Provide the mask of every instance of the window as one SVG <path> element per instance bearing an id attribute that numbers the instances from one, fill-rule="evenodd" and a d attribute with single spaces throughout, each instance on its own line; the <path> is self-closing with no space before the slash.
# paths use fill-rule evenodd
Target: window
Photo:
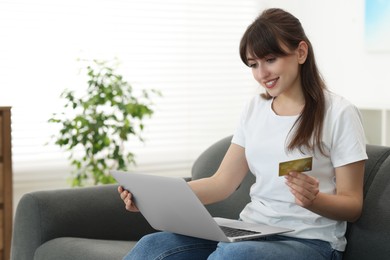
<path id="1" fill-rule="evenodd" d="M 193 162 L 200 153 L 214 142 L 233 133 L 243 106 L 257 88 L 248 69 L 241 62 L 238 52 L 239 41 L 245 29 L 259 12 L 258 1 L 220 0 L 209 1 L 205 0 L 114 0 L 73 0 L 61 1 L 39 0 L 34 1 L 13 0 L 0 2 L 0 37 L 2 41 L 0 48 L 1 89 L 0 106 L 12 106 L 13 165 L 15 185 L 28 185 L 35 181 L 42 186 L 44 182 L 64 181 L 70 173 L 66 154 L 54 145 L 45 145 L 56 130 L 46 122 L 52 113 L 62 111 L 62 105 L 59 95 L 65 88 L 76 89 L 85 87 L 85 81 L 79 71 L 83 64 L 76 59 L 110 59 L 117 58 L 121 61 L 120 72 L 135 88 L 154 88 L 162 91 L 163 97 L 156 100 L 156 111 L 153 117 L 146 122 L 145 144 L 133 143 L 132 151 L 136 154 L 137 167 L 133 170 L 158 174 L 180 176 L 188 176 Z"/>

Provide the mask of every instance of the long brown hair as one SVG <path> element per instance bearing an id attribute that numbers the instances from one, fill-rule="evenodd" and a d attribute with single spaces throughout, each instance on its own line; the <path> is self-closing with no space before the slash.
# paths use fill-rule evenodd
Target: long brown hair
<path id="1" fill-rule="evenodd" d="M 304 147 L 314 152 L 316 145 L 322 154 L 325 154 L 321 140 L 322 138 L 323 124 L 325 113 L 325 102 L 324 91 L 326 87 L 325 83 L 320 74 L 316 64 L 313 48 L 299 20 L 291 14 L 281 9 L 273 8 L 264 11 L 247 29 L 242 38 L 240 44 L 240 55 L 243 62 L 249 67 L 247 57 L 248 53 L 257 58 L 263 58 L 267 55 L 271 54 L 280 57 L 285 56 L 289 54 L 282 48 L 282 44 L 290 50 L 295 50 L 301 41 L 305 41 L 308 46 L 308 52 L 306 60 L 301 66 L 300 71 L 301 84 L 305 100 L 305 105 L 302 112 L 290 130 L 290 134 L 293 134 L 288 145 L 288 151 L 297 148 L 302 152 Z M 268 93 L 263 93 L 262 98 L 269 99 L 273 98 Z"/>

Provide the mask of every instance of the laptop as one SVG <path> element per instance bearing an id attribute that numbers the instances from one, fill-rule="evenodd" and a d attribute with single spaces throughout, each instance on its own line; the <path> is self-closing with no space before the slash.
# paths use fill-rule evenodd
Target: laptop
<path id="1" fill-rule="evenodd" d="M 183 178 L 160 176 L 144 174 L 130 173 L 119 171 L 111 171 L 112 176 L 118 181 L 118 183 L 133 194 L 133 200 L 144 217 L 154 229 L 164 231 L 216 241 L 231 242 L 254 239 L 265 236 L 289 232 L 294 230 L 284 228 L 265 225 L 249 223 L 237 220 L 217 217 L 213 218 Z"/>

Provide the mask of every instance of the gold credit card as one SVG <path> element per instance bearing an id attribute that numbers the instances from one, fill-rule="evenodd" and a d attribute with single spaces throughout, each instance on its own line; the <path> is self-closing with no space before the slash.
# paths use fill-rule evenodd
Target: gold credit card
<path id="1" fill-rule="evenodd" d="M 288 173 L 293 171 L 296 172 L 302 172 L 311 171 L 312 169 L 312 161 L 313 157 L 307 157 L 309 158 L 305 158 L 294 160 L 284 162 L 280 162 L 279 165 L 279 176 L 283 176 L 288 174 Z"/>

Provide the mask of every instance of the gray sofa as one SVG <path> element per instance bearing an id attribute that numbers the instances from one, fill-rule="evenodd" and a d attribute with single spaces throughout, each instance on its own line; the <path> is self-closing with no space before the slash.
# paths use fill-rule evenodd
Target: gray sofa
<path id="1" fill-rule="evenodd" d="M 78 260 L 121 259 L 132 247 L 139 238 L 148 233 L 155 232 L 140 214 L 127 212 L 117 193 L 117 185 L 106 185 L 93 187 L 36 192 L 25 194 L 18 205 L 14 221 L 11 260 L 41 260 L 48 259 L 63 260 L 67 259 Z M 366 164 L 364 195 L 364 209 L 361 217 L 357 222 L 348 225 L 347 239 L 348 243 L 344 259 L 390 259 L 390 147 L 385 147 L 368 145 L 367 150 L 369 158 Z M 197 179 L 214 173 L 223 157 L 230 143 L 231 137 L 227 137 L 208 148 L 195 162 L 192 169 L 192 178 Z M 221 216 L 233 218 L 237 218 L 240 211 L 249 200 L 248 193 L 249 188 L 255 179 L 250 174 L 230 199 L 207 207 L 213 216 Z"/>

